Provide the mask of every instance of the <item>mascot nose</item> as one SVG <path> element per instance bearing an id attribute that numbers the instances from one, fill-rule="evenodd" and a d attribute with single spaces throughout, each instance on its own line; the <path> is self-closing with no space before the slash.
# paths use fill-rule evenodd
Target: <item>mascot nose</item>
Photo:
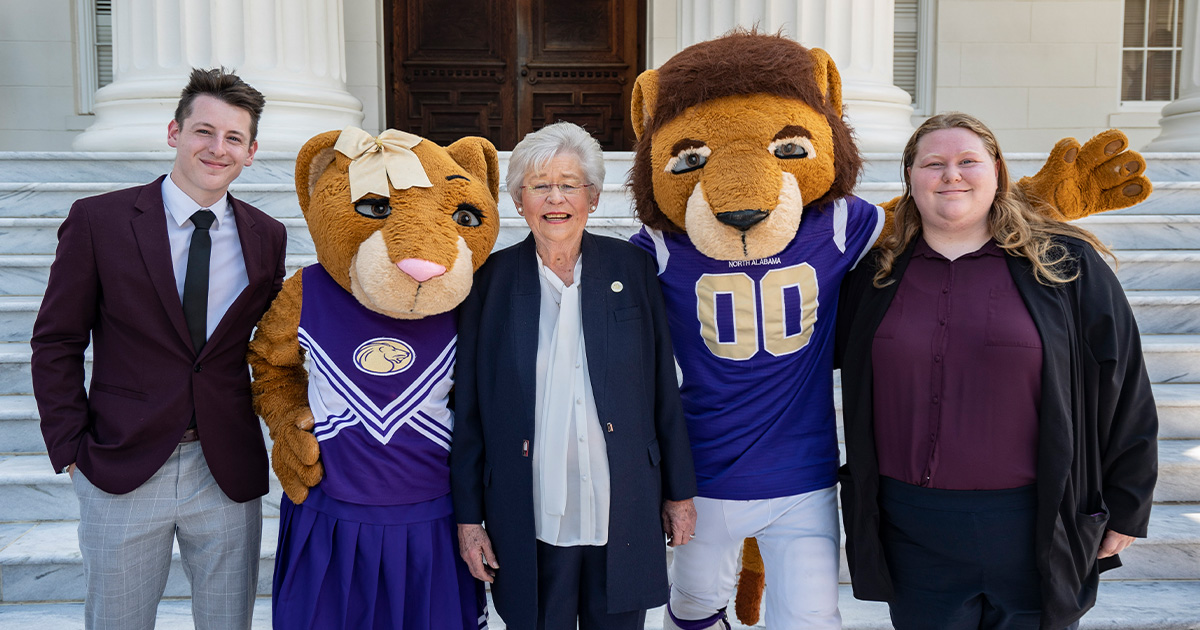
<path id="1" fill-rule="evenodd" d="M 721 222 L 743 231 L 747 230 L 768 216 L 767 212 L 759 210 L 742 210 L 718 213 L 715 217 Z"/>
<path id="2" fill-rule="evenodd" d="M 420 283 L 441 275 L 446 274 L 446 268 L 442 265 L 426 260 L 415 258 L 408 258 L 396 263 L 397 267 Z"/>

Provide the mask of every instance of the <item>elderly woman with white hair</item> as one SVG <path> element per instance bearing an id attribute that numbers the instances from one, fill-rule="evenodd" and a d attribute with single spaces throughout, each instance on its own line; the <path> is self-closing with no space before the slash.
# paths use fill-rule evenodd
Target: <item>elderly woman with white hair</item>
<path id="1" fill-rule="evenodd" d="M 588 214 L 595 211 L 605 174 L 600 145 L 578 125 L 559 121 L 525 137 L 511 153 L 507 187 L 532 234 L 522 242 L 494 254 L 476 274 L 472 292 L 460 309 L 452 480 L 461 554 L 476 578 L 491 583 L 495 609 L 511 628 L 620 630 L 643 628 L 646 609 L 666 603 L 668 591 L 664 544 L 686 544 L 694 531 L 696 484 L 655 262 L 642 250 L 623 241 L 587 233 Z"/>

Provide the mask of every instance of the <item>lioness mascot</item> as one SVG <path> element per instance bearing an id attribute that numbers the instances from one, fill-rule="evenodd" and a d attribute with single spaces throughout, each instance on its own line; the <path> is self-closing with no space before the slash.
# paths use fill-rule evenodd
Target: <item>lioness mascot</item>
<path id="1" fill-rule="evenodd" d="M 631 239 L 656 257 L 682 380 L 681 390 L 699 487 L 696 539 L 673 552 L 671 596 L 663 627 L 690 630 L 730 627 L 724 609 L 734 592 L 739 548 L 744 537 L 755 537 L 762 556 L 748 546 L 742 622 L 757 621 L 764 565 L 768 581 L 766 620 L 775 628 L 838 628 L 839 532 L 835 489 L 839 459 L 832 382 L 833 322 L 841 280 L 888 228 L 888 211 L 851 195 L 862 161 L 843 117 L 839 74 L 828 54 L 777 36 L 738 31 L 685 49 L 656 70 L 644 71 L 635 84 L 631 117 L 638 141 L 630 180 L 643 229 Z M 1072 140 L 1059 142 L 1043 170 L 1019 183 L 1024 193 L 1048 203 L 1043 210 L 1070 218 L 1141 202 L 1151 191 L 1140 155 L 1125 152 L 1124 134 L 1109 130 L 1081 147 Z"/>
<path id="2" fill-rule="evenodd" d="M 474 272 L 489 255 L 498 235 L 498 165 L 496 149 L 483 138 L 464 138 L 445 148 L 411 134 L 389 129 L 376 138 L 357 128 L 317 135 L 300 150 L 296 165 L 296 189 L 320 262 L 292 275 L 260 323 L 250 347 L 254 401 L 274 440 L 272 465 L 284 488 L 272 600 L 274 628 L 445 630 L 477 630 L 486 626 L 483 589 L 459 558 L 450 496 L 448 459 L 454 417 L 447 400 L 452 387 L 457 333 L 454 308 L 468 296 Z"/>

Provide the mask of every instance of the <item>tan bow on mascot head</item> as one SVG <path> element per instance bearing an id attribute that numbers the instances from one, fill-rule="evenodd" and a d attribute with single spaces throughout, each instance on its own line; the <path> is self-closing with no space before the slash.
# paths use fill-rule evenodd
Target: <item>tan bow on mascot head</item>
<path id="1" fill-rule="evenodd" d="M 709 258 L 725 261 L 762 261 L 783 251 L 795 240 L 806 210 L 850 196 L 863 164 L 849 128 L 844 122 L 840 74 L 826 51 L 806 48 L 787 38 L 740 31 L 686 48 L 658 69 L 639 75 L 633 94 L 632 119 L 638 142 L 630 180 L 640 221 L 660 233 L 685 233 L 695 249 Z M 1125 135 L 1110 129 L 1081 147 L 1073 138 L 1060 141 L 1038 175 L 1020 180 L 1018 187 L 1032 199 L 1046 202 L 1041 211 L 1068 219 L 1140 203 L 1151 193 L 1141 156 L 1127 151 Z M 750 538 L 743 554 L 743 574 L 738 596 L 738 617 L 746 624 L 757 622 L 763 582 L 762 560 Z M 696 308 L 695 302 L 672 305 L 681 319 Z M 697 477 L 705 476 L 705 457 L 696 456 Z M 880 239 L 887 235 L 891 222 L 889 212 Z M 677 351 L 682 345 L 679 331 L 673 331 Z M 687 335 L 704 335 L 701 325 Z M 896 200 L 882 204 L 890 212 Z M 690 367 L 682 364 L 685 382 Z M 726 409 L 737 409 L 732 399 Z M 702 521 L 697 535 L 704 536 Z"/>

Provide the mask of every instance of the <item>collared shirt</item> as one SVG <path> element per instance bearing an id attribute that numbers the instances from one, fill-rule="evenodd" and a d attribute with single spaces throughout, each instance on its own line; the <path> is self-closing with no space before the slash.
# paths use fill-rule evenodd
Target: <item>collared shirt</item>
<path id="1" fill-rule="evenodd" d="M 210 209 L 217 218 L 209 229 L 212 243 L 209 266 L 209 288 L 206 337 L 210 337 L 225 313 L 248 284 L 248 277 L 232 206 L 227 195 Z M 177 186 L 169 176 L 163 179 L 162 190 L 174 274 L 181 305 L 191 240 L 194 229 L 191 216 L 202 207 Z"/>
<path id="2" fill-rule="evenodd" d="M 972 253 L 951 261 L 931 249 L 923 238 L 916 245 L 895 296 L 876 333 L 872 347 L 875 431 L 880 474 L 914 485 L 953 490 L 982 490 L 1021 487 L 1035 482 L 1042 361 L 1042 341 L 1008 269 L 1004 253 L 993 240 Z"/>
<path id="3" fill-rule="evenodd" d="M 538 540 L 555 546 L 605 545 L 608 541 L 610 480 L 605 438 L 601 428 L 590 379 L 584 342 L 580 294 L 582 254 L 573 269 L 574 283 L 568 287 L 538 258 L 541 294 L 536 379 L 534 452 L 532 461 L 535 531 Z"/>

